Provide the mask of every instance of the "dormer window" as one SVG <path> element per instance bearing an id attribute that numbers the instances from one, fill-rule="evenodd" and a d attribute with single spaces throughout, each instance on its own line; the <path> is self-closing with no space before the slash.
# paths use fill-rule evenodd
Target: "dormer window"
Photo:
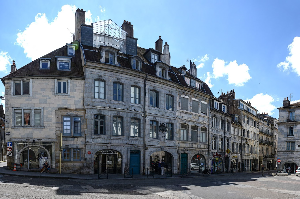
<path id="1" fill-rule="evenodd" d="M 131 60 L 132 69 L 139 70 L 140 72 L 141 68 L 141 61 L 137 60 L 139 59 L 133 58 Z"/>
<path id="2" fill-rule="evenodd" d="M 185 77 L 185 82 L 186 82 L 189 87 L 190 85 L 190 78 Z"/>
<path id="3" fill-rule="evenodd" d="M 110 51 L 105 51 L 105 63 L 113 65 L 115 64 L 115 53 Z"/>
<path id="4" fill-rule="evenodd" d="M 192 87 L 196 87 L 196 81 L 193 79 L 191 79 L 191 85 Z"/>
<path id="5" fill-rule="evenodd" d="M 40 59 L 40 69 L 50 69 L 50 58 L 48 59 Z"/>
<path id="6" fill-rule="evenodd" d="M 68 45 L 67 50 L 68 57 L 69 56 L 75 56 L 75 45 Z"/>
<path id="7" fill-rule="evenodd" d="M 215 109 L 219 109 L 219 102 L 215 101 L 214 102 L 214 107 Z"/>
<path id="8" fill-rule="evenodd" d="M 59 57 L 61 58 L 57 58 L 57 68 L 58 70 L 69 71 L 71 70 L 71 58 L 63 58 Z"/>
<path id="9" fill-rule="evenodd" d="M 167 76 L 167 71 L 165 69 L 161 69 L 159 72 L 159 77 L 166 78 Z"/>
<path id="10" fill-rule="evenodd" d="M 156 64 L 156 74 L 157 76 L 165 79 L 169 79 L 168 74 L 168 72 L 169 66 L 166 65 L 160 62 L 159 62 L 157 63 Z"/>
<path id="11" fill-rule="evenodd" d="M 158 61 L 158 55 L 154 53 L 151 53 L 151 63 L 154 63 Z"/>
<path id="12" fill-rule="evenodd" d="M 222 105 L 222 111 L 225 113 L 227 113 L 227 109 L 226 105 Z"/>

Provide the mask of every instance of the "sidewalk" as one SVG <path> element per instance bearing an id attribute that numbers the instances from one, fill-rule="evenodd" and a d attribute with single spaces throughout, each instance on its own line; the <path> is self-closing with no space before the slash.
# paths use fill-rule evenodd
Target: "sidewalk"
<path id="1" fill-rule="evenodd" d="M 63 173 L 61 174 L 55 173 L 57 174 L 49 173 L 44 173 L 29 171 L 15 171 L 8 169 L 7 170 L 6 164 L 7 166 L 6 162 L 0 162 L 0 174 L 3 175 L 17 176 L 28 177 L 41 177 L 46 178 L 67 179 L 71 179 L 90 180 L 107 179 L 107 175 L 106 174 L 102 174 L 100 175 L 100 179 L 98 178 L 98 174 L 67 174 Z M 141 179 L 147 179 L 147 175 L 133 175 L 133 178 L 124 178 L 124 174 L 108 174 L 108 179 L 128 180 Z M 179 178 L 182 176 L 176 175 L 171 176 L 173 177 L 168 177 L 157 175 L 155 175 L 155 179 L 175 178 Z M 149 179 L 153 178 L 153 176 L 148 176 Z"/>

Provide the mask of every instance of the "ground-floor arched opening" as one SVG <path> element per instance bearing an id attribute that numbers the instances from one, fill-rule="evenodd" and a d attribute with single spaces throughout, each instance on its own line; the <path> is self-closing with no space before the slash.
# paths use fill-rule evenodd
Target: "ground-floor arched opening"
<path id="1" fill-rule="evenodd" d="M 220 158 L 214 158 L 213 160 L 212 158 L 211 172 L 214 173 L 219 173 L 223 172 L 223 160 Z"/>
<path id="2" fill-rule="evenodd" d="M 122 154 L 119 152 L 115 150 L 109 149 L 105 150 L 98 151 L 95 155 L 94 164 L 94 174 L 103 173 L 118 174 L 117 173 L 121 174 L 122 172 Z"/>
<path id="3" fill-rule="evenodd" d="M 284 171 L 288 173 L 295 173 L 295 172 L 298 167 L 296 163 L 292 163 L 286 162 L 284 165 Z"/>
<path id="4" fill-rule="evenodd" d="M 48 149 L 42 146 L 25 146 L 27 147 L 23 147 L 19 152 L 19 162 L 22 166 L 23 169 L 31 170 L 32 169 L 38 169 L 42 168 L 44 163 L 47 161 L 51 165 L 50 159 L 51 161 L 51 159 L 49 151 L 51 150 L 51 147 L 48 147 Z"/>
<path id="5" fill-rule="evenodd" d="M 202 172 L 205 170 L 206 166 L 206 160 L 204 156 L 205 155 L 199 154 L 197 154 L 193 156 L 191 160 L 190 169 L 191 169 L 191 173 Z"/>
<path id="6" fill-rule="evenodd" d="M 167 172 L 170 173 L 170 172 L 172 173 L 173 158 L 172 154 L 166 151 L 158 151 L 160 152 L 155 152 L 150 155 L 150 167 L 151 171 L 157 174 L 161 175 Z"/>

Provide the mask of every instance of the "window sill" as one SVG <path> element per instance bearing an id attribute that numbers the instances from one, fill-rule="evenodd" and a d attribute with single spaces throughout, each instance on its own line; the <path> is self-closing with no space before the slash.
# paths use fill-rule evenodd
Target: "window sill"
<path id="1" fill-rule="evenodd" d="M 129 139 L 133 140 L 137 140 L 141 138 L 141 136 L 130 136 Z"/>
<path id="2" fill-rule="evenodd" d="M 63 133 L 62 137 L 73 138 L 79 138 L 84 136 L 81 135 L 64 135 Z"/>
<path id="3" fill-rule="evenodd" d="M 31 95 L 30 94 L 26 94 L 24 95 L 11 95 L 14 97 L 22 97 L 20 96 L 25 97 L 31 97 Z"/>
<path id="4" fill-rule="evenodd" d="M 13 129 L 14 128 L 30 128 L 39 129 L 43 129 L 46 127 L 44 126 L 14 126 L 10 127 Z"/>
<path id="5" fill-rule="evenodd" d="M 112 134 L 111 139 L 123 139 L 124 137 L 124 135 L 113 135 Z"/>
<path id="6" fill-rule="evenodd" d="M 55 96 L 69 96 L 71 94 L 67 93 L 55 93 Z"/>

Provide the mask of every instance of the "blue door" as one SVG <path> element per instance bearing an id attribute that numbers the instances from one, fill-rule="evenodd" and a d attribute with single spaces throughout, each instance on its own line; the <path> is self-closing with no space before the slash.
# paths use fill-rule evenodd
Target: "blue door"
<path id="1" fill-rule="evenodd" d="M 181 174 L 187 174 L 188 170 L 188 154 L 186 153 L 181 153 Z"/>
<path id="2" fill-rule="evenodd" d="M 133 171 L 133 174 L 140 174 L 140 151 L 138 150 L 133 150 L 135 151 L 130 151 L 130 173 L 131 175 Z"/>

